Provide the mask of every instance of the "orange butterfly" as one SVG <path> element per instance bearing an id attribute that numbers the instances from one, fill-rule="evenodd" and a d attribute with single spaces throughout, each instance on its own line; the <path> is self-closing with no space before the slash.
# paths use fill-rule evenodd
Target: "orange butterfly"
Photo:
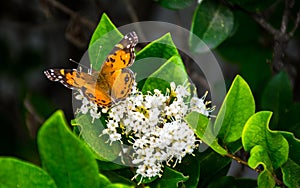
<path id="1" fill-rule="evenodd" d="M 43 72 L 51 81 L 57 81 L 61 83 L 68 88 L 73 89 L 81 90 L 86 97 L 90 100 L 95 102 L 99 106 L 104 107 L 108 107 L 117 102 L 124 99 L 131 93 L 131 89 L 134 82 L 135 82 L 135 78 L 134 74 L 128 67 L 132 65 L 134 61 L 135 57 L 134 48 L 138 42 L 138 38 L 135 32 L 133 31 L 124 36 L 122 40 L 117 44 L 114 47 L 107 57 L 100 70 L 101 71 L 93 71 L 91 74 L 79 71 L 75 69 L 50 69 Z"/>

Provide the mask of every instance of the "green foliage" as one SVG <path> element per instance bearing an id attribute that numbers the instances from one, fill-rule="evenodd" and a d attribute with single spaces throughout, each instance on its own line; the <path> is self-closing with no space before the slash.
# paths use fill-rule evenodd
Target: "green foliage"
<path id="1" fill-rule="evenodd" d="M 215 130 L 221 128 L 218 137 L 222 138 L 222 142 L 228 143 L 233 142 L 240 139 L 244 124 L 245 124 L 248 119 L 255 111 L 255 104 L 253 96 L 251 91 L 247 83 L 238 75 L 234 80 L 226 96 L 219 112 L 216 119 L 215 126 L 214 125 Z"/>
<path id="2" fill-rule="evenodd" d="M 213 182 L 210 184 L 209 184 L 208 188 L 212 188 L 229 187 L 237 187 L 237 188 L 242 186 L 244 188 L 252 188 L 257 187 L 256 182 L 255 180 L 247 179 L 239 179 L 229 176 L 225 176 L 218 179 L 218 180 Z"/>
<path id="3" fill-rule="evenodd" d="M 141 88 L 142 92 L 153 91 L 154 89 L 158 89 L 165 93 L 166 89 L 171 81 L 175 82 L 177 84 L 181 84 L 187 81 L 188 77 L 184 65 L 178 52 L 176 47 L 173 42 L 170 34 L 169 33 L 154 41 L 153 41 L 137 53 L 136 61 L 132 67 L 132 70 L 139 73 L 136 77 L 136 79 L 139 83 L 139 88 Z"/>
<path id="4" fill-rule="evenodd" d="M 62 111 L 57 111 L 45 122 L 43 126 L 39 131 L 38 138 L 38 142 L 39 150 L 43 167 L 55 181 L 58 187 L 70 187 L 99 186 L 101 182 L 98 173 L 98 169 L 96 161 L 92 153 L 69 129 L 66 123 Z"/>
<path id="5" fill-rule="evenodd" d="M 299 175 L 300 165 L 300 157 L 299 159 L 300 151 L 300 140 L 296 138 L 295 138 L 293 134 L 288 132 L 281 132 L 281 133 L 289 143 L 289 158 L 287 161 L 281 168 L 283 176 L 283 180 L 286 185 L 290 187 L 299 187 L 300 183 Z"/>
<path id="6" fill-rule="evenodd" d="M 145 93 L 148 91 L 153 91 L 154 89 L 158 89 L 162 91 L 166 91 L 164 90 L 168 87 L 170 82 L 175 82 L 177 86 L 177 84 L 182 84 L 188 81 L 188 77 L 181 59 L 176 55 L 175 55 L 170 58 L 158 69 L 149 76 L 145 82 L 142 89 L 142 92 Z"/>
<path id="7" fill-rule="evenodd" d="M 32 164 L 13 158 L 7 157 L 8 158 L 1 157 L 0 160 L 0 187 L 6 188 L 17 187 L 29 188 L 32 187 L 40 187 L 55 188 L 57 187 L 54 181 L 47 173 L 47 172 L 40 168 Z"/>
<path id="8" fill-rule="evenodd" d="M 123 36 L 116 28 L 105 13 L 101 16 L 100 23 L 99 23 L 96 28 L 93 34 L 89 44 L 88 52 L 90 63 L 92 66 L 94 70 L 99 70 L 102 64 L 105 60 L 105 59 L 115 44 L 119 42 L 122 38 Z"/>
<path id="9" fill-rule="evenodd" d="M 210 122 L 207 117 L 203 115 L 196 112 L 192 112 L 186 116 L 185 119 L 186 121 L 189 125 L 194 131 L 197 136 L 205 143 L 209 145 L 212 149 L 222 155 L 224 155 L 228 152 L 218 144 L 218 139 L 217 141 L 216 135 L 213 134 L 212 127 L 211 123 L 208 122 Z"/>
<path id="10" fill-rule="evenodd" d="M 248 151 L 254 147 L 259 145 L 261 148 L 258 150 L 264 150 L 265 155 L 269 158 L 273 168 L 276 169 L 286 162 L 288 155 L 288 148 L 289 148 L 287 140 L 277 131 L 270 131 L 268 126 L 272 113 L 267 111 L 262 111 L 252 115 L 247 122 L 244 128 L 242 136 L 242 142 L 245 150 Z M 254 168 L 258 165 L 254 165 L 248 164 Z"/>
<path id="11" fill-rule="evenodd" d="M 92 119 L 90 116 L 82 115 L 81 116 L 75 118 L 76 124 L 76 126 L 79 126 L 81 136 L 85 141 L 93 150 L 95 153 L 97 158 L 100 159 L 105 160 L 112 161 L 117 158 L 117 157 L 120 152 L 120 145 L 116 142 L 115 142 L 111 144 L 106 142 L 108 139 L 108 137 L 103 135 L 104 136 L 99 137 L 99 135 L 105 127 L 104 126 L 100 119 L 95 119 L 93 123 L 92 124 Z"/>
<path id="12" fill-rule="evenodd" d="M 154 0 L 156 1 L 162 6 L 169 9 L 174 10 L 176 10 L 188 7 L 189 6 L 195 1 L 191 0 Z"/>
<path id="13" fill-rule="evenodd" d="M 233 14 L 230 9 L 223 5 L 219 3 L 212 1 L 208 1 L 206 0 L 199 4 L 194 13 L 194 15 L 191 28 L 191 32 L 197 36 L 211 49 L 213 49 L 223 42 L 226 38 L 230 36 L 233 28 L 234 19 Z M 190 35 L 190 44 L 192 51 L 197 52 L 202 52 L 205 48 L 202 42 L 198 42 L 198 40 L 195 40 L 195 36 Z"/>
<path id="14" fill-rule="evenodd" d="M 300 113 L 300 103 L 293 103 L 292 89 L 291 84 L 286 73 L 281 71 L 280 73 L 273 77 L 267 84 L 262 95 L 261 104 L 262 108 L 274 112 L 274 115 L 271 121 L 271 128 L 288 131 L 294 131 L 295 135 L 300 136 L 298 128 L 300 124 L 300 120 L 297 115 Z"/>
<path id="15" fill-rule="evenodd" d="M 181 173 L 170 168 L 166 167 L 165 169 L 164 167 L 164 172 L 162 178 L 158 181 L 155 182 L 151 184 L 151 187 L 155 188 L 166 187 L 178 187 L 178 186 L 180 182 L 184 182 L 188 180 L 190 178 L 186 176 L 185 176 Z"/>

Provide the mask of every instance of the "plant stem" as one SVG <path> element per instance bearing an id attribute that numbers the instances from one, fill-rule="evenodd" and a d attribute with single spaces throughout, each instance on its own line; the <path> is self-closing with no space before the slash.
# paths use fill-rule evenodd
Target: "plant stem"
<path id="1" fill-rule="evenodd" d="M 228 154 L 224 155 L 238 162 L 239 163 L 244 165 L 250 168 L 248 163 L 239 157 L 236 156 L 230 153 L 226 153 Z M 284 185 L 284 183 L 275 176 L 277 175 L 273 175 L 273 179 L 275 180 L 276 184 L 282 187 L 282 188 L 286 188 L 288 186 Z M 257 173 L 261 173 L 262 171 L 261 169 L 257 168 L 255 169 L 254 169 Z"/>
<path id="2" fill-rule="evenodd" d="M 286 52 L 285 52 L 287 45 L 289 41 L 292 37 L 297 29 L 299 25 L 300 19 L 300 9 L 297 14 L 296 21 L 295 19 L 294 26 L 289 33 L 287 29 L 290 19 L 291 10 L 294 6 L 295 3 L 294 0 L 284 0 L 285 6 L 282 15 L 281 25 L 279 29 L 275 28 L 263 17 L 261 13 L 253 12 L 251 12 L 240 6 L 239 5 L 230 3 L 225 1 L 226 5 L 233 9 L 239 10 L 247 14 L 254 20 L 266 31 L 272 35 L 274 40 L 273 47 L 273 61 L 272 66 L 273 70 L 275 73 L 279 72 L 284 69 L 285 65 L 285 58 Z"/>
<path id="3" fill-rule="evenodd" d="M 63 12 L 64 13 L 70 16 L 70 17 L 78 19 L 78 21 L 85 25 L 91 29 L 94 29 L 95 27 L 95 23 L 86 18 L 81 16 L 72 10 L 61 3 L 55 0 L 42 0 L 44 1 L 56 8 Z"/>

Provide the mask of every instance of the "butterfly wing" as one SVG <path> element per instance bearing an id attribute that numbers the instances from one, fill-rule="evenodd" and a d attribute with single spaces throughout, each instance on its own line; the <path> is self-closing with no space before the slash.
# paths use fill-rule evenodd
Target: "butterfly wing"
<path id="1" fill-rule="evenodd" d="M 66 87 L 72 89 L 80 89 L 88 99 L 95 102 L 100 106 L 109 106 L 113 103 L 127 97 L 131 90 L 134 80 L 134 75 L 132 70 L 125 68 L 132 65 L 135 59 L 134 48 L 138 42 L 138 38 L 135 32 L 130 32 L 117 44 L 114 47 L 103 64 L 99 73 L 95 71 L 91 74 L 80 72 L 75 69 L 51 69 L 44 71 L 45 75 L 52 81 L 57 81 L 62 83 Z"/>
<path id="2" fill-rule="evenodd" d="M 128 67 L 132 65 L 134 61 L 135 57 L 134 48 L 138 42 L 138 38 L 135 32 L 133 31 L 124 36 L 122 40 L 117 44 L 114 47 L 106 59 L 101 68 L 100 73 L 101 74 L 105 76 L 109 74 L 113 71 Z"/>
<path id="3" fill-rule="evenodd" d="M 112 85 L 111 94 L 112 98 L 116 101 L 113 102 L 117 102 L 121 100 L 126 98 L 131 92 L 132 87 L 135 79 L 134 74 L 130 69 L 124 68 L 124 70 L 123 68 L 117 76 L 116 76 L 114 84 Z"/>
<path id="4" fill-rule="evenodd" d="M 56 81 L 61 83 L 66 87 L 70 89 L 72 89 L 79 88 L 80 86 L 79 80 L 77 81 L 81 76 L 79 74 L 76 69 L 50 69 L 45 71 L 44 72 L 44 73 L 48 79 L 52 81 Z"/>
<path id="5" fill-rule="evenodd" d="M 75 69 L 50 69 L 45 71 L 44 72 L 44 73 L 48 79 L 52 81 L 56 81 L 61 83 L 66 87 L 70 89 L 80 89 L 83 93 L 89 100 L 93 101 L 99 105 L 100 106 L 107 106 L 111 103 L 112 99 L 110 94 L 110 90 L 106 89 L 110 87 L 108 85 L 100 75 L 99 77 L 99 73 L 95 73 L 91 75 L 87 73 L 83 72 L 79 72 Z"/>

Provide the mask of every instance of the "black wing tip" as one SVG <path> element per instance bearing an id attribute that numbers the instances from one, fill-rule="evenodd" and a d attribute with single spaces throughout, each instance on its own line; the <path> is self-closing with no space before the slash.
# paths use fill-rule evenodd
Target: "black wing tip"
<path id="1" fill-rule="evenodd" d="M 130 32 L 123 37 L 126 39 L 128 38 L 131 42 L 132 40 L 132 42 L 135 46 L 138 42 L 138 37 L 135 31 L 132 31 Z"/>

